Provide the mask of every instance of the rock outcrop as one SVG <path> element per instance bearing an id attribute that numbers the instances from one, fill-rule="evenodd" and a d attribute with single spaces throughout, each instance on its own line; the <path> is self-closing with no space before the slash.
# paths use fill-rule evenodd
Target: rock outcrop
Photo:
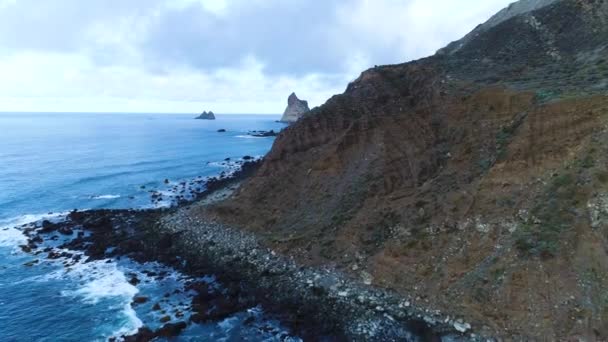
<path id="1" fill-rule="evenodd" d="M 216 119 L 214 114 L 211 110 L 210 112 L 205 111 L 197 117 L 196 118 L 196 119 L 203 120 L 214 120 Z"/>
<path id="2" fill-rule="evenodd" d="M 334 265 L 370 283 L 406 294 L 433 308 L 463 316 L 478 332 L 518 340 L 608 340 L 608 226 L 600 218 L 598 204 L 608 191 L 608 0 L 581 0 L 529 1 L 519 2 L 487 25 L 436 55 L 410 63 L 377 67 L 364 72 L 341 93 L 281 132 L 257 173 L 245 183 L 234 199 L 216 206 L 211 213 L 218 219 L 258 233 L 272 247 L 308 264 Z"/>
<path id="3" fill-rule="evenodd" d="M 297 95 L 293 92 L 288 99 L 288 105 L 280 121 L 287 123 L 292 123 L 298 121 L 302 116 L 310 111 L 307 101 L 302 100 L 298 99 Z"/>

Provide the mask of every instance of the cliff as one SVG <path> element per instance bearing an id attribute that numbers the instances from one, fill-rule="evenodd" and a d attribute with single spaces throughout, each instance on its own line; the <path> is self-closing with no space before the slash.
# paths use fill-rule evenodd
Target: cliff
<path id="1" fill-rule="evenodd" d="M 288 99 L 288 105 L 280 121 L 287 123 L 292 123 L 298 121 L 302 116 L 310 111 L 307 101 L 302 100 L 298 99 L 297 95 L 293 92 Z"/>
<path id="2" fill-rule="evenodd" d="M 343 94 L 335 96 L 281 132 L 257 173 L 247 181 L 233 199 L 217 205 L 205 214 L 256 233 L 271 247 L 307 264 L 335 266 L 375 285 L 413 296 L 419 304 L 466 316 L 475 330 L 495 336 L 545 340 L 608 340 L 608 97 L 608 0 L 527 1 L 516 3 L 460 41 L 454 43 L 430 57 L 408 63 L 367 69 Z"/>
<path id="3" fill-rule="evenodd" d="M 216 119 L 214 114 L 212 111 L 208 112 L 205 111 L 197 117 L 194 119 L 205 120 L 214 120 Z"/>

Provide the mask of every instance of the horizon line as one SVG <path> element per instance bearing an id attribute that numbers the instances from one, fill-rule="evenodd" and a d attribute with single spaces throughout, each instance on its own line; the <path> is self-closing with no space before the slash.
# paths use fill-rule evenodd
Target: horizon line
<path id="1" fill-rule="evenodd" d="M 203 112 L 103 112 L 81 111 L 10 111 L 0 110 L 0 115 L 3 114 L 156 114 L 179 115 L 199 115 Z M 213 114 L 220 115 L 277 115 L 279 116 L 283 114 L 277 113 L 235 113 L 237 112 L 229 113 L 215 113 Z"/>

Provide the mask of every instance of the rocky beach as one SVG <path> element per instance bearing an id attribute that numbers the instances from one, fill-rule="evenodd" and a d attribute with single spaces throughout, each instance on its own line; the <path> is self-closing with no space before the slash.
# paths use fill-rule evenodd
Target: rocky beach
<path id="1" fill-rule="evenodd" d="M 304 267 L 291 258 L 277 253 L 264 245 L 252 234 L 209 220 L 196 219 L 193 213 L 230 197 L 262 161 L 246 163 L 230 176 L 210 179 L 195 201 L 182 202 L 177 207 L 153 210 L 114 210 L 74 211 L 55 223 L 44 221 L 20 227 L 28 237 L 28 243 L 21 246 L 22 250 L 39 258 L 30 262 L 29 267 L 43 259 L 62 259 L 65 267 L 69 268 L 79 262 L 93 262 L 126 257 L 140 264 L 159 263 L 182 272 L 190 277 L 185 283 L 185 291 L 194 290 L 189 302 L 173 315 L 162 316 L 159 328 L 142 327 L 137 334 L 123 337 L 126 341 L 147 341 L 157 337 L 178 336 L 188 325 L 221 320 L 259 304 L 268 312 L 277 316 L 298 336 L 306 340 L 409 340 L 413 341 L 440 340 L 455 341 L 474 338 L 475 334 L 469 336 L 471 326 L 460 318 L 437 311 L 418 307 L 415 299 L 371 287 L 371 283 L 354 279 L 330 267 L 322 268 Z M 215 291 L 209 281 L 194 281 L 206 275 L 213 275 L 224 291 Z M 159 299 L 134 296 L 131 306 L 135 306 Z M 66 240 L 49 248 L 48 241 L 57 241 L 60 236 Z M 159 281 L 164 275 L 147 271 Z M 134 275 L 129 281 L 135 284 L 141 281 Z"/>

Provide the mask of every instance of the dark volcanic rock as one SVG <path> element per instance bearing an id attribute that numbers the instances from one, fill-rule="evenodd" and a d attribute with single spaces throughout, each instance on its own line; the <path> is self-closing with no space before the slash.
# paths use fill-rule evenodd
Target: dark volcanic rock
<path id="1" fill-rule="evenodd" d="M 149 299 L 146 297 L 140 297 L 142 296 L 133 298 L 133 303 L 138 304 L 142 304 L 147 303 Z"/>
<path id="2" fill-rule="evenodd" d="M 158 338 L 166 339 L 170 339 L 179 336 L 180 334 L 188 325 L 184 322 L 177 323 L 167 323 L 161 328 L 156 331 L 152 331 L 151 329 L 145 327 L 140 329 L 135 335 L 123 337 L 124 342 L 148 342 L 154 340 Z"/>
<path id="3" fill-rule="evenodd" d="M 269 130 L 271 131 L 252 131 L 248 133 L 250 136 L 259 137 L 274 137 L 278 135 L 278 133 L 273 130 Z"/>
<path id="4" fill-rule="evenodd" d="M 74 232 L 72 228 L 64 226 L 62 226 L 56 231 L 63 235 L 73 235 Z"/>
<path id="5" fill-rule="evenodd" d="M 129 283 L 134 286 L 138 285 L 141 281 L 135 276 L 133 276 L 129 279 Z"/>
<path id="6" fill-rule="evenodd" d="M 181 322 L 177 323 L 171 323 L 165 324 L 162 328 L 157 331 L 156 331 L 155 335 L 158 337 L 165 338 L 169 338 L 179 336 L 179 335 L 187 326 L 188 325 L 184 322 Z"/>

